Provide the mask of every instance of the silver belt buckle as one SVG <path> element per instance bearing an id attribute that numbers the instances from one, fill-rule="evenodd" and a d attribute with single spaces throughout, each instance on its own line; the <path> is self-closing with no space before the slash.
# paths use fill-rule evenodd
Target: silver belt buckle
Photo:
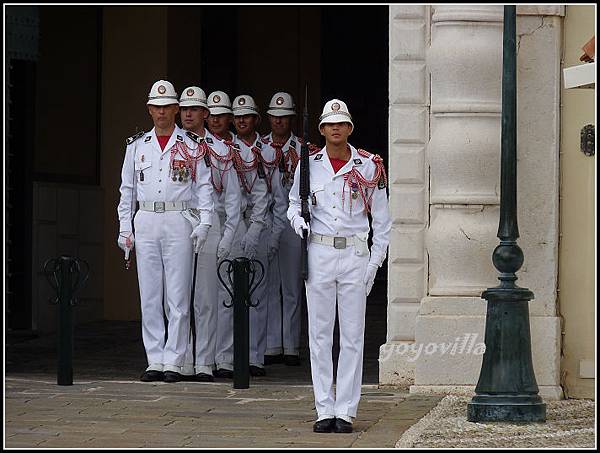
<path id="1" fill-rule="evenodd" d="M 164 213 L 165 211 L 165 202 L 154 202 L 154 212 L 159 213 Z"/>
<path id="2" fill-rule="evenodd" d="M 334 248 L 339 249 L 345 249 L 346 247 L 346 238 L 344 237 L 334 237 L 334 245 L 333 243 Z"/>

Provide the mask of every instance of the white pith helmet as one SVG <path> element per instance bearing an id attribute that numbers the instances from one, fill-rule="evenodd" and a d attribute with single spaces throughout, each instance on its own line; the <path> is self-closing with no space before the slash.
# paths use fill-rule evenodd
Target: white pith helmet
<path id="1" fill-rule="evenodd" d="M 283 92 L 278 92 L 273 95 L 269 104 L 269 110 L 266 112 L 270 115 L 275 116 L 287 116 L 296 114 L 295 109 L 295 105 L 292 97 L 289 93 Z"/>
<path id="2" fill-rule="evenodd" d="M 231 114 L 233 113 L 231 109 L 231 102 L 229 96 L 225 92 L 221 91 L 215 91 L 210 93 L 207 99 L 207 105 L 211 115 L 227 114 L 225 113 Z"/>
<path id="3" fill-rule="evenodd" d="M 160 80 L 153 84 L 148 96 L 148 100 L 147 105 L 163 106 L 173 104 L 178 104 L 177 94 L 173 85 L 170 81 Z"/>
<path id="4" fill-rule="evenodd" d="M 233 102 L 233 108 L 232 106 L 234 116 L 253 115 L 257 115 L 260 119 L 260 115 L 258 109 L 254 100 L 251 96 L 247 95 L 240 95 L 235 98 Z"/>
<path id="5" fill-rule="evenodd" d="M 180 97 L 179 102 L 180 107 L 187 107 L 198 106 L 208 108 L 206 100 L 206 95 L 204 91 L 200 88 L 196 86 L 190 86 L 183 90 Z"/>
<path id="6" fill-rule="evenodd" d="M 324 107 L 320 118 L 319 128 L 324 124 L 339 123 L 346 122 L 350 123 L 353 130 L 354 128 L 351 115 L 348 110 L 346 103 L 338 99 L 334 99 L 327 102 Z"/>

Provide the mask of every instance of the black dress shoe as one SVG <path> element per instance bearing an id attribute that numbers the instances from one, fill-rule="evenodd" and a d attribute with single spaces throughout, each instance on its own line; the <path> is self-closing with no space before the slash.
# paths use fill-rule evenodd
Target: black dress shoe
<path id="1" fill-rule="evenodd" d="M 270 365 L 280 363 L 284 362 L 283 361 L 283 357 L 282 353 L 277 355 L 264 355 L 264 365 Z"/>
<path id="2" fill-rule="evenodd" d="M 249 367 L 249 371 L 251 376 L 264 376 L 266 375 L 266 371 L 264 370 L 265 369 L 257 366 L 251 365 Z"/>
<path id="3" fill-rule="evenodd" d="M 214 376 L 206 373 L 202 373 L 202 372 L 195 375 L 195 381 L 200 382 L 214 382 Z"/>
<path id="4" fill-rule="evenodd" d="M 300 359 L 298 355 L 284 355 L 283 358 L 284 364 L 288 366 L 298 366 L 301 364 Z"/>
<path id="5" fill-rule="evenodd" d="M 141 375 L 140 380 L 143 382 L 164 381 L 164 375 L 162 371 L 151 370 L 147 370 Z"/>
<path id="6" fill-rule="evenodd" d="M 352 423 L 350 423 L 342 419 L 336 417 L 333 429 L 335 433 L 352 433 L 353 429 L 352 427 Z"/>
<path id="7" fill-rule="evenodd" d="M 192 374 L 193 375 L 180 374 L 181 377 L 180 380 L 183 381 L 195 382 L 196 380 L 196 375 Z"/>
<path id="8" fill-rule="evenodd" d="M 326 419 L 315 422 L 313 426 L 313 432 L 320 433 L 329 433 L 333 430 L 336 419 L 334 418 L 328 418 L 330 419 Z"/>
<path id="9" fill-rule="evenodd" d="M 216 377 L 223 378 L 229 378 L 229 379 L 233 378 L 233 372 L 232 370 L 222 369 L 218 369 L 214 372 L 214 376 Z"/>
<path id="10" fill-rule="evenodd" d="M 164 382 L 171 383 L 178 382 L 182 380 L 182 376 L 180 373 L 172 371 L 164 371 Z"/>

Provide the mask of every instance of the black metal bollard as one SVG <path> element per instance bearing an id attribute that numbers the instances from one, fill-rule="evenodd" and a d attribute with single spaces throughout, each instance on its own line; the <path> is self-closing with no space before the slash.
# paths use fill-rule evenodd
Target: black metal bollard
<path id="1" fill-rule="evenodd" d="M 47 260 L 44 266 L 44 271 L 48 280 L 57 293 L 56 299 L 52 302 L 58 304 L 59 309 L 58 322 L 58 352 L 57 385 L 73 385 L 73 368 L 72 364 L 73 352 L 73 320 L 72 307 L 75 303 L 74 293 L 83 286 L 89 275 L 89 267 L 85 261 L 65 255 L 58 258 Z M 85 275 L 81 279 L 81 264 L 85 264 L 86 268 Z"/>
<path id="2" fill-rule="evenodd" d="M 230 305 L 223 301 L 224 306 L 228 308 L 233 306 L 234 312 L 234 367 L 233 388 L 240 389 L 249 389 L 249 308 L 258 306 L 259 301 L 253 304 L 251 300 L 251 295 L 258 286 L 264 277 L 264 267 L 260 261 L 247 259 L 242 257 L 231 260 L 223 260 L 219 265 L 217 274 L 220 281 L 232 298 Z M 227 273 L 228 279 L 233 291 L 228 287 L 221 277 L 221 268 L 224 263 L 228 263 Z M 256 277 L 255 265 L 259 264 L 261 271 L 260 279 L 254 284 Z"/>

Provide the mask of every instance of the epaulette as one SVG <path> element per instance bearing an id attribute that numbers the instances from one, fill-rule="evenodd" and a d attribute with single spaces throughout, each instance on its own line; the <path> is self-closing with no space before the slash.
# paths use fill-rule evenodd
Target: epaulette
<path id="1" fill-rule="evenodd" d="M 187 136 L 197 143 L 201 144 L 204 139 L 202 138 L 197 134 L 191 131 L 187 131 L 186 134 Z"/>
<path id="2" fill-rule="evenodd" d="M 376 163 L 382 163 L 383 159 L 377 154 L 373 154 L 363 149 L 357 149 L 358 154 L 366 158 L 371 159 Z"/>
<path id="3" fill-rule="evenodd" d="M 359 149 L 361 148 L 357 149 L 358 154 L 362 156 L 363 157 L 370 159 L 372 155 L 371 153 L 363 149 Z"/>
<path id="4" fill-rule="evenodd" d="M 321 148 L 309 142 L 308 145 L 309 155 L 312 155 L 317 153 L 321 151 Z"/>
<path id="5" fill-rule="evenodd" d="M 126 139 L 126 145 L 129 145 L 144 135 L 145 135 L 145 131 L 141 131 Z"/>

